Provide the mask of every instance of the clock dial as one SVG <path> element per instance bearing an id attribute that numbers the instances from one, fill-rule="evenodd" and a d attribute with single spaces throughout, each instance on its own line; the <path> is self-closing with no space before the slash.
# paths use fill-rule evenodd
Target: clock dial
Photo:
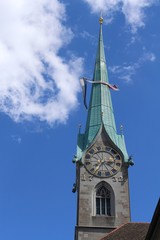
<path id="1" fill-rule="evenodd" d="M 88 150 L 88 151 L 85 156 L 84 160 L 84 164 L 87 170 L 92 174 L 98 177 L 111 177 L 111 176 L 116 174 L 120 169 L 122 164 L 122 160 L 121 157 L 117 151 L 107 146 L 95 146 Z"/>

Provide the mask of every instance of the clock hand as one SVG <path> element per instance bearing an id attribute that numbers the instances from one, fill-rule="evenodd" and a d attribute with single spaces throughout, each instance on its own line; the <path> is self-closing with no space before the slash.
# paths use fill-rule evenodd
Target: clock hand
<path id="1" fill-rule="evenodd" d="M 99 164 L 95 169 L 94 173 L 95 173 L 99 170 L 100 166 Z"/>
<path id="2" fill-rule="evenodd" d="M 106 165 L 107 164 L 111 164 L 114 163 L 114 160 L 111 156 L 110 158 L 105 160 Z"/>
<path id="3" fill-rule="evenodd" d="M 105 163 L 109 164 L 113 164 L 114 163 L 114 159 L 113 161 L 110 160 Z"/>
<path id="4" fill-rule="evenodd" d="M 102 163 L 102 160 L 98 160 L 98 164 L 99 163 L 97 167 L 95 169 L 94 174 L 98 171 Z"/>

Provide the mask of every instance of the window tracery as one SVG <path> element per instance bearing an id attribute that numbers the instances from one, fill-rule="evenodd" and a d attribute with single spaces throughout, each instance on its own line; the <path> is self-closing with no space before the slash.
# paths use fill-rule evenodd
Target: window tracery
<path id="1" fill-rule="evenodd" d="M 96 194 L 96 215 L 104 215 L 111 216 L 111 192 L 103 185 L 97 189 Z"/>

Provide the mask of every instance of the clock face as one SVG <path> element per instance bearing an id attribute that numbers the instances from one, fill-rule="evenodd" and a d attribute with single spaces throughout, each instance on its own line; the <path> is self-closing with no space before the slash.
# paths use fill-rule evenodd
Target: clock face
<path id="1" fill-rule="evenodd" d="M 111 176 L 116 174 L 120 169 L 122 164 L 122 160 L 120 154 L 114 149 L 110 147 L 106 146 L 95 146 L 88 150 L 88 151 L 85 156 L 84 160 L 84 164 L 87 170 L 92 174 L 98 177 L 103 177 L 103 178 L 107 177 L 111 177 Z"/>

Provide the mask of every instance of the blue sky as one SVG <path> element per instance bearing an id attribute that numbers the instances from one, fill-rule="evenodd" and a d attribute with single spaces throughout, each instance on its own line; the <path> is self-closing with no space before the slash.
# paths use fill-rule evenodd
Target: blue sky
<path id="1" fill-rule="evenodd" d="M 75 180 L 75 167 L 72 163 L 72 158 L 75 153 L 78 127 L 81 123 L 83 132 L 87 113 L 83 105 L 79 79 L 82 75 L 92 79 L 98 38 L 99 26 L 98 20 L 101 12 L 104 18 L 103 33 L 109 78 L 110 82 L 119 86 L 120 92 L 111 92 L 118 132 L 121 124 L 123 124 L 126 143 L 129 154 L 133 155 L 135 166 L 129 168 L 132 221 L 141 222 L 149 222 L 159 197 L 159 177 L 160 161 L 159 152 L 160 114 L 159 107 L 160 97 L 159 92 L 160 84 L 159 80 L 160 70 L 160 49 L 159 16 L 160 8 L 159 1 L 137 0 L 100 0 L 71 0 L 65 1 L 51 0 L 40 0 L 35 3 L 30 0 L 13 1 L 9 0 L 1 0 L 0 6 L 0 130 L 0 240 L 28 240 L 73 239 L 76 220 L 76 195 L 72 193 L 72 186 Z"/>

